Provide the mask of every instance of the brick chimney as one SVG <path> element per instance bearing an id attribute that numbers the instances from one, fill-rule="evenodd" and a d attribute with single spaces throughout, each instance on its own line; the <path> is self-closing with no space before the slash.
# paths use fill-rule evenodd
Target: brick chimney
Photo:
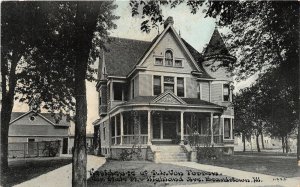
<path id="1" fill-rule="evenodd" d="M 173 25 L 174 23 L 173 17 L 169 16 L 164 23 L 164 28 L 166 28 L 169 24 Z"/>

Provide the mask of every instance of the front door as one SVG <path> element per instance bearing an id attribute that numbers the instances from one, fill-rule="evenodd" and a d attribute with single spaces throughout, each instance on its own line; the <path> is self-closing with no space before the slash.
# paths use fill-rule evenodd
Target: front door
<path id="1" fill-rule="evenodd" d="M 67 154 L 68 152 L 68 138 L 63 138 L 63 147 L 62 154 Z"/>
<path id="2" fill-rule="evenodd" d="M 173 122 L 164 121 L 163 126 L 163 139 L 172 139 L 172 140 L 176 139 L 176 124 L 177 123 Z"/>
<path id="3" fill-rule="evenodd" d="M 33 138 L 29 138 L 28 141 L 28 155 L 31 155 L 29 156 L 34 155 L 35 143 L 35 139 Z"/>

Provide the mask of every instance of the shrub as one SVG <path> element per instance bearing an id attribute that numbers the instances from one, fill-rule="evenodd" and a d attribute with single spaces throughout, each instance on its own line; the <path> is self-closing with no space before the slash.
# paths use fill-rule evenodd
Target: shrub
<path id="1" fill-rule="evenodd" d="M 219 158 L 222 157 L 223 153 L 223 152 L 221 148 L 209 147 L 198 147 L 196 148 L 197 152 L 197 158 L 198 160 L 203 159 L 212 159 L 214 160 Z"/>

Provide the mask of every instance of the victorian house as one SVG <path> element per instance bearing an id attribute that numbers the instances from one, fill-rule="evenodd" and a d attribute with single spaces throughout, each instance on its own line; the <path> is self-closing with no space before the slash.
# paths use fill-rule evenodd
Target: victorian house
<path id="1" fill-rule="evenodd" d="M 227 154 L 233 153 L 233 121 L 234 115 L 232 105 L 232 78 L 225 68 L 220 68 L 213 72 L 212 67 L 222 63 L 234 62 L 236 58 L 230 55 L 217 29 L 213 33 L 209 43 L 202 54 L 195 49 L 179 36 L 173 27 L 174 22 L 171 16 L 165 22 L 163 32 L 154 38 L 151 42 L 120 38 L 112 38 L 112 42 L 107 44 L 107 50 L 103 51 L 103 56 L 99 62 L 97 89 L 99 93 L 99 119 L 94 122 L 95 132 L 101 140 L 99 148 L 103 154 L 109 157 L 118 158 L 124 149 L 130 149 L 133 145 L 141 147 L 143 159 L 158 161 L 175 160 L 189 160 L 189 153 L 194 146 L 207 146 L 219 148 Z"/>

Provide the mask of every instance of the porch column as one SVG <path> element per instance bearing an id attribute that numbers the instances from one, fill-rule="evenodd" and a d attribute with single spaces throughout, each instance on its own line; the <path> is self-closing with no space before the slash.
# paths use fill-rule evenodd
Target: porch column
<path id="1" fill-rule="evenodd" d="M 147 144 L 149 145 L 153 144 L 150 142 L 152 141 L 151 132 L 152 134 L 151 129 L 151 110 L 148 110 L 148 127 L 147 125 L 148 129 L 148 139 Z"/>
<path id="2" fill-rule="evenodd" d="M 114 128 L 115 131 L 114 133 L 115 137 L 115 146 L 117 143 L 117 120 L 116 116 L 114 116 L 115 120 L 115 125 L 114 123 L 115 129 Z"/>
<path id="3" fill-rule="evenodd" d="M 222 134 L 221 121 L 221 115 L 218 116 L 219 130 L 219 143 L 224 143 L 222 141 L 223 139 Z"/>
<path id="4" fill-rule="evenodd" d="M 214 141 L 213 137 L 214 139 L 213 126 L 213 113 L 209 113 L 211 114 L 210 117 L 210 123 L 211 137 L 211 145 L 214 145 Z"/>
<path id="5" fill-rule="evenodd" d="M 161 112 L 160 121 L 160 139 L 163 139 L 163 115 Z"/>
<path id="6" fill-rule="evenodd" d="M 180 116 L 180 121 L 181 133 L 181 137 L 180 141 L 181 139 L 180 144 L 183 145 L 184 143 L 184 117 L 183 119 L 184 115 L 184 113 L 185 112 L 181 111 Z"/>
<path id="7" fill-rule="evenodd" d="M 121 111 L 120 116 L 120 132 L 121 130 L 120 139 L 120 145 L 124 144 L 123 143 L 123 137 L 124 133 L 123 124 L 123 114 Z"/>

